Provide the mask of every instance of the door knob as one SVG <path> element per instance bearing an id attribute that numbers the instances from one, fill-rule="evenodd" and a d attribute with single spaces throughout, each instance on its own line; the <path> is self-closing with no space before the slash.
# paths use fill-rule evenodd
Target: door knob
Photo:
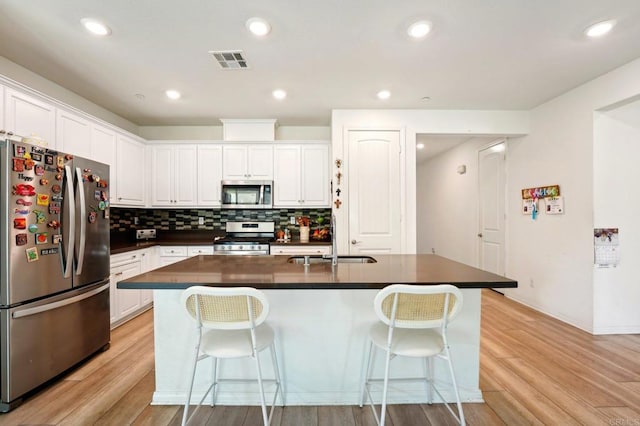
<path id="1" fill-rule="evenodd" d="M 351 244 L 354 245 L 359 243 L 361 242 L 354 239 L 352 241 L 351 239 Z"/>
<path id="2" fill-rule="evenodd" d="M 481 238 L 483 237 L 483 234 L 482 233 L 478 233 L 477 236 Z"/>

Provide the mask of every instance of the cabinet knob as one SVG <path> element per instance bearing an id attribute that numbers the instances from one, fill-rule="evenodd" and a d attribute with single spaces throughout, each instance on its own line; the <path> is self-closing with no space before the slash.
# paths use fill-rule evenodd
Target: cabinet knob
<path id="1" fill-rule="evenodd" d="M 351 239 L 351 244 L 354 245 L 355 245 L 361 242 L 362 241 L 358 241 L 354 239 L 352 241 Z"/>

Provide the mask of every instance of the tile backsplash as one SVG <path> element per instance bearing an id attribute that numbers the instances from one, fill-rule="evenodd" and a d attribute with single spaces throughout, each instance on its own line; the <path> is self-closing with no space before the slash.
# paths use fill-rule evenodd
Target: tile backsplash
<path id="1" fill-rule="evenodd" d="M 318 217 L 324 218 L 323 225 L 328 226 L 331 216 L 331 209 L 272 209 L 268 210 L 204 209 L 140 209 L 111 207 L 110 212 L 110 222 L 111 232 L 125 232 L 136 229 L 151 228 L 167 231 L 196 230 L 223 230 L 227 221 L 242 220 L 274 221 L 276 229 L 297 226 L 289 224 L 289 217 L 308 216 L 314 225 Z M 199 226 L 198 222 L 200 217 L 204 218 L 204 224 Z M 136 217 L 139 222 L 136 226 Z"/>

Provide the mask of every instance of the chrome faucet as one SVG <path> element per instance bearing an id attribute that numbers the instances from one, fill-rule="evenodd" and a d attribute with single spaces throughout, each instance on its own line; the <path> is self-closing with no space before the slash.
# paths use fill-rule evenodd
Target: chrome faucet
<path id="1" fill-rule="evenodd" d="M 332 267 L 338 264 L 337 240 L 336 235 L 336 218 L 335 214 L 332 214 L 331 219 L 330 229 L 332 241 L 332 251 L 331 255 L 323 255 L 323 258 L 332 258 Z"/>

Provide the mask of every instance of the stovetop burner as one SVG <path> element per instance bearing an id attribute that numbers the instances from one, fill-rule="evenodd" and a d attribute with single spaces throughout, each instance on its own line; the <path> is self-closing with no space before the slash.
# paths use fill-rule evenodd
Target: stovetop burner
<path id="1" fill-rule="evenodd" d="M 228 235 L 214 241 L 214 244 L 267 244 L 273 241 L 275 241 L 275 237 L 248 237 L 228 236 Z"/>
<path id="2" fill-rule="evenodd" d="M 244 222 L 227 222 L 225 227 L 226 231 L 225 237 L 214 239 L 214 253 L 219 254 L 269 254 L 269 243 L 275 240 L 275 222 L 254 222 L 246 221 Z"/>

